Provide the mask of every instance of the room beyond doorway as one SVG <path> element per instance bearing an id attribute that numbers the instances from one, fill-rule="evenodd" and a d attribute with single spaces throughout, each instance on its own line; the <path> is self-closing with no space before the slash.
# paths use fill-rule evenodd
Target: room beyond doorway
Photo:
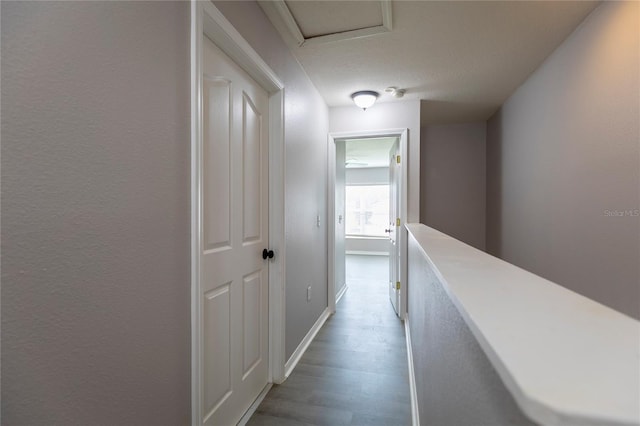
<path id="1" fill-rule="evenodd" d="M 386 256 L 388 260 L 387 287 L 392 305 L 398 316 L 403 320 L 406 303 L 406 295 L 400 284 L 406 275 L 406 231 L 403 226 L 406 221 L 406 210 L 407 168 L 401 158 L 406 160 L 407 129 L 401 129 L 371 133 L 329 134 L 329 223 L 333 225 L 329 229 L 329 296 L 331 312 L 335 312 L 337 302 L 346 289 L 345 255 L 350 254 Z"/>

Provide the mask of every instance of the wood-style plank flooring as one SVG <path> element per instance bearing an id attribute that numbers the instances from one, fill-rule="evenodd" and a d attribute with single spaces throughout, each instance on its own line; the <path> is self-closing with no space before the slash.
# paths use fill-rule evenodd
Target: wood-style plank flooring
<path id="1" fill-rule="evenodd" d="M 382 426 L 403 426 L 411 424 L 411 412 L 406 347 L 403 324 L 395 314 L 389 300 L 387 287 L 388 271 L 388 258 L 380 256 L 362 256 L 348 255 L 347 260 L 347 291 L 338 304 L 336 314 L 328 319 L 288 379 L 281 385 L 274 385 L 249 421 L 250 426 L 353 425 Z"/>

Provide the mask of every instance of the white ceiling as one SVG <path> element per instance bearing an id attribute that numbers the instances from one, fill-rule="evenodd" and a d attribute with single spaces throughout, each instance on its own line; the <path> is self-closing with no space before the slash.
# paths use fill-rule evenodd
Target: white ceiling
<path id="1" fill-rule="evenodd" d="M 391 85 L 407 89 L 404 99 L 422 99 L 422 124 L 486 120 L 599 3 L 593 1 L 391 1 L 392 30 L 364 37 L 342 40 L 325 36 L 319 38 L 332 42 L 302 43 L 280 17 L 274 15 L 272 5 L 286 6 L 304 38 L 358 29 L 368 25 L 380 25 L 381 16 L 378 11 L 384 9 L 385 1 L 294 1 L 261 2 L 263 7 L 329 106 L 347 105 L 351 103 L 350 94 L 358 90 L 375 90 L 382 94 L 379 102 L 396 101 L 383 90 Z"/>
<path id="2" fill-rule="evenodd" d="M 390 150 L 397 138 L 369 138 L 367 139 L 349 139 L 345 141 L 346 167 L 350 168 L 388 167 L 390 159 Z"/>

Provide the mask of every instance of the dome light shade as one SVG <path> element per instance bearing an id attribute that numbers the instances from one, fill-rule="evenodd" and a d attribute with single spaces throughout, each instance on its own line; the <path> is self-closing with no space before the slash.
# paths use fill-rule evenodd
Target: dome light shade
<path id="1" fill-rule="evenodd" d="M 373 105 L 377 99 L 379 95 L 376 91 L 359 91 L 352 94 L 351 97 L 355 104 L 357 106 L 365 110 Z"/>

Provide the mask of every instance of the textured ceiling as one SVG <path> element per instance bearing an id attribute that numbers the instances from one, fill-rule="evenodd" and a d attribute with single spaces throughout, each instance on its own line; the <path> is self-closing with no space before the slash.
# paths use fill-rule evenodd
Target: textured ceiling
<path id="1" fill-rule="evenodd" d="M 597 6 L 598 2 L 572 1 L 392 1 L 392 31 L 371 36 L 325 43 L 297 45 L 283 23 L 269 15 L 272 20 L 329 106 L 347 105 L 351 103 L 349 95 L 356 90 L 376 90 L 382 94 L 379 102 L 396 101 L 383 90 L 390 85 L 407 89 L 405 99 L 422 99 L 422 124 L 486 120 L 576 27 Z M 295 12 L 296 20 L 304 23 L 305 31 L 318 34 L 335 31 L 336 23 L 329 19 L 338 7 L 348 7 L 352 12 L 340 14 L 340 28 L 348 28 L 348 16 L 354 16 L 354 25 L 358 27 L 358 2 L 311 1 L 307 2 L 286 1 Z M 363 2 L 367 16 L 371 15 L 370 2 Z"/>

